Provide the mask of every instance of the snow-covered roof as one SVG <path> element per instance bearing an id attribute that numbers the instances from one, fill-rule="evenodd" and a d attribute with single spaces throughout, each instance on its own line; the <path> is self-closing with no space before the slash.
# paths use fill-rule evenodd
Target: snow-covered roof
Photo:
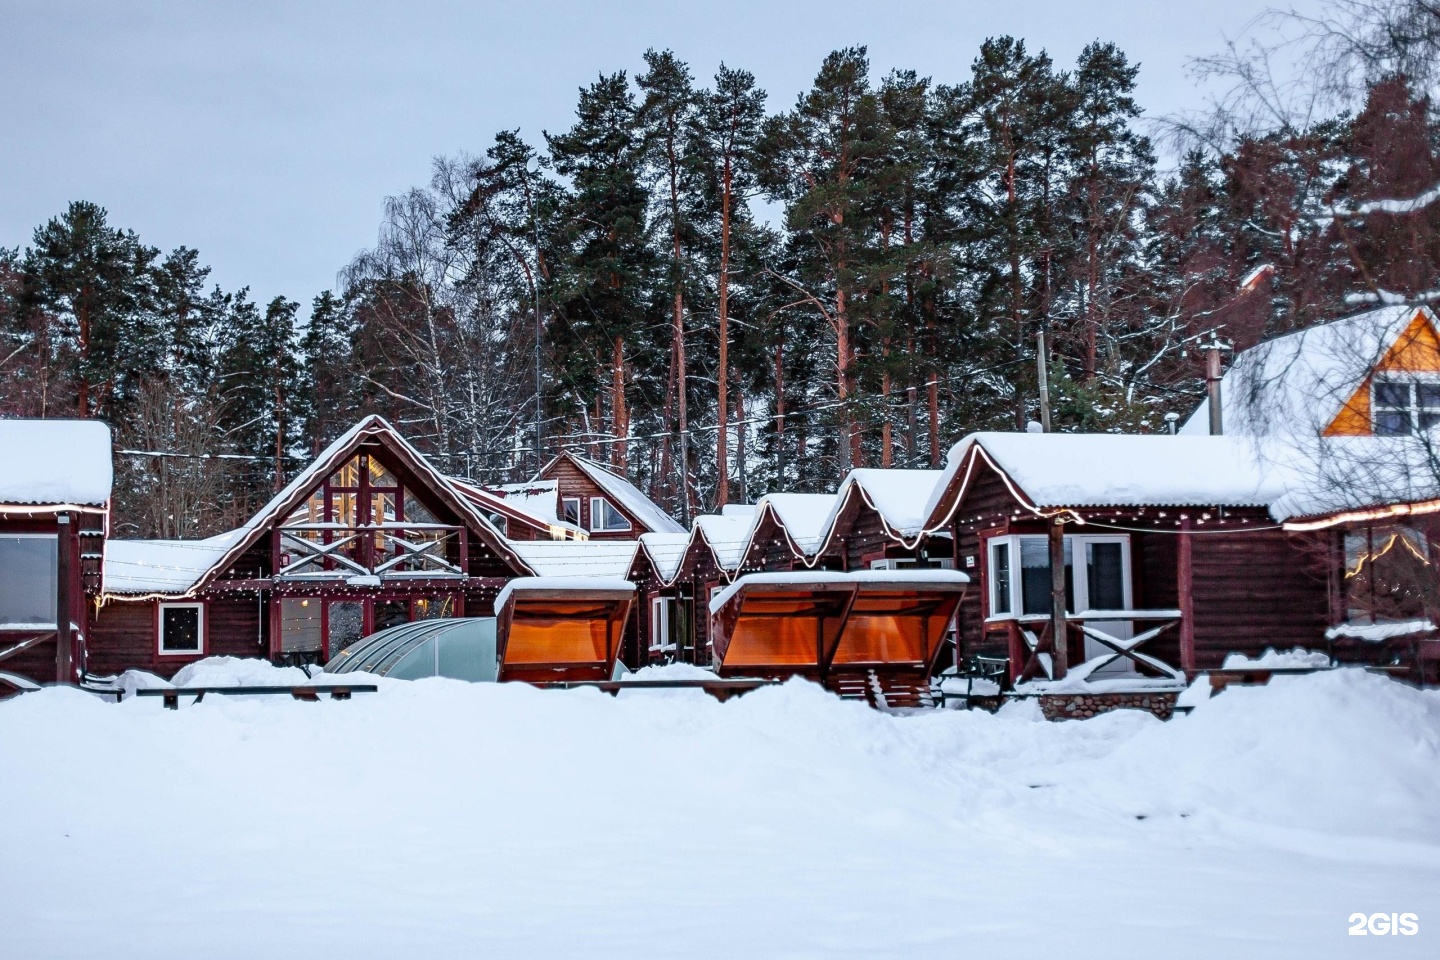
<path id="1" fill-rule="evenodd" d="M 964 482 L 987 459 L 1009 478 L 1023 498 L 1036 507 L 1166 505 L 1268 506 L 1289 489 L 1296 458 L 1287 444 L 1265 445 L 1250 437 L 1037 433 L 973 433 L 955 445 L 925 507 L 929 529 L 942 527 L 957 498 L 951 487 Z"/>
<path id="2" fill-rule="evenodd" d="M 768 506 L 784 528 L 796 546 L 808 555 L 812 555 L 819 550 L 824 540 L 832 510 L 837 501 L 836 494 L 772 493 L 761 498 L 759 505 L 762 509 Z"/>
<path id="3" fill-rule="evenodd" d="M 753 517 L 757 510 L 757 504 L 735 503 L 728 503 L 721 507 L 720 515 L 728 517 Z"/>
<path id="4" fill-rule="evenodd" d="M 856 468 L 848 474 L 834 498 L 831 509 L 823 525 L 822 544 L 834 534 L 834 526 L 851 498 L 858 497 L 874 508 L 890 531 L 903 537 L 916 537 L 923 531 L 928 514 L 925 508 L 944 471 L 934 470 Z"/>
<path id="5" fill-rule="evenodd" d="M 103 506 L 110 500 L 113 481 L 111 432 L 107 424 L 94 420 L 64 420 L 0 419 L 0 504 Z"/>
<path id="6" fill-rule="evenodd" d="M 629 540 L 595 541 L 563 540 L 538 540 L 534 541 L 511 541 L 510 546 L 538 576 L 551 578 L 596 577 L 626 578 L 633 562 L 640 542 Z"/>
<path id="7" fill-rule="evenodd" d="M 595 483 L 615 500 L 618 505 L 637 519 L 651 532 L 684 533 L 685 529 L 627 479 L 599 463 L 574 454 L 566 455 Z"/>
<path id="8" fill-rule="evenodd" d="M 661 581 L 667 584 L 673 581 L 678 573 L 680 566 L 692 540 L 692 534 L 682 533 L 646 533 L 639 536 L 640 543 Z"/>
<path id="9" fill-rule="evenodd" d="M 1394 304 L 1268 340 L 1238 354 L 1221 381 L 1222 428 L 1226 435 L 1318 435 L 1332 420 L 1413 321 L 1422 313 L 1433 326 L 1437 319 L 1429 308 Z M 1203 402 L 1179 430 L 1184 437 L 1209 434 L 1209 400 Z"/>
<path id="10" fill-rule="evenodd" d="M 748 548 L 755 523 L 753 517 L 735 517 L 715 515 L 702 515 L 695 518 L 695 526 L 710 548 L 719 566 L 726 571 L 734 571 L 741 565 Z"/>
<path id="11" fill-rule="evenodd" d="M 1272 502 L 1269 512 L 1278 522 L 1341 513 L 1345 511 L 1440 500 L 1440 452 L 1433 437 L 1385 436 L 1319 438 L 1295 443 L 1288 452 L 1290 464 L 1284 493 Z M 1278 445 L 1267 445 L 1272 452 Z"/>
<path id="12" fill-rule="evenodd" d="M 505 492 L 504 488 L 485 487 L 461 478 L 448 477 L 450 483 L 483 511 L 491 511 L 552 535 L 586 539 L 589 533 L 578 526 L 558 518 L 555 514 L 558 486 L 555 481 L 539 481 L 529 484 L 504 485 L 517 488 L 515 492 Z"/>
<path id="13" fill-rule="evenodd" d="M 558 523 L 558 480 L 534 480 L 524 483 L 492 485 L 486 489 L 501 496 L 509 504 L 519 509 L 551 523 Z"/>
<path id="14" fill-rule="evenodd" d="M 743 590 L 751 587 L 804 588 L 880 585 L 887 584 L 924 585 L 953 590 L 970 584 L 970 577 L 963 572 L 935 569 L 921 569 L 909 571 L 867 570 L 844 572 L 799 570 L 747 574 L 737 579 L 711 599 L 708 610 L 715 614 Z"/>
<path id="15" fill-rule="evenodd" d="M 511 579 L 500 591 L 494 603 L 494 608 L 497 613 L 504 608 L 512 596 L 518 593 L 541 591 L 568 591 L 577 593 L 594 592 L 635 592 L 634 583 L 619 578 L 599 576 L 563 577 L 534 576 Z"/>
<path id="16" fill-rule="evenodd" d="M 110 539 L 105 542 L 102 571 L 102 589 L 105 593 L 123 595 L 179 595 L 189 591 L 244 534 L 242 528 L 204 539 L 196 540 L 136 540 Z"/>

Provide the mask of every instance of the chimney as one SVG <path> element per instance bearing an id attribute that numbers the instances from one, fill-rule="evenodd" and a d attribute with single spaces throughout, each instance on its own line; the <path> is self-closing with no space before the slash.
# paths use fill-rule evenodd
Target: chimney
<path id="1" fill-rule="evenodd" d="M 1232 349 L 1230 344 L 1220 339 L 1212 329 L 1208 341 L 1202 344 L 1202 349 L 1205 353 L 1206 380 L 1209 412 L 1209 431 L 1211 435 L 1223 435 L 1221 380 L 1222 376 L 1221 352 Z"/>

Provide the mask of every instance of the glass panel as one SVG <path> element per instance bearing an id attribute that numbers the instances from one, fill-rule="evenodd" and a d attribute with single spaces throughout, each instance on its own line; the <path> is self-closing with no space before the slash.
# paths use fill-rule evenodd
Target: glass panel
<path id="1" fill-rule="evenodd" d="M 1408 407 L 1410 403 L 1410 384 L 1377 382 L 1374 387 L 1374 397 L 1376 406 L 1395 407 Z"/>
<path id="2" fill-rule="evenodd" d="M 1048 537 L 1021 537 L 1021 568 L 1022 614 L 1031 615 L 1051 613 L 1051 591 Z M 1064 542 L 1066 608 L 1071 612 L 1074 608 L 1074 596 L 1072 562 L 1072 541 L 1067 537 Z"/>
<path id="3" fill-rule="evenodd" d="M 357 503 L 358 493 L 334 493 L 332 507 L 333 511 L 332 520 L 345 527 L 353 527 L 358 523 L 357 510 Z"/>
<path id="4" fill-rule="evenodd" d="M 57 622 L 58 558 L 58 540 L 52 536 L 16 537 L 0 537 L 0 624 L 22 624 L 53 625 Z"/>
<path id="5" fill-rule="evenodd" d="M 584 618 L 542 617 L 515 619 L 511 625 L 505 656 L 507 664 L 579 664 L 605 662 L 608 619 L 602 615 Z"/>
<path id="6" fill-rule="evenodd" d="M 328 603 L 328 630 L 329 652 L 332 658 L 363 637 L 363 605 L 357 601 L 338 601 Z"/>
<path id="7" fill-rule="evenodd" d="M 1125 610 L 1124 589 L 1123 545 L 1117 542 L 1086 543 L 1088 608 L 1094 610 Z"/>
<path id="8" fill-rule="evenodd" d="M 319 599 L 303 598 L 287 598 L 281 600 L 281 651 L 319 651 L 321 647 L 321 605 Z"/>
<path id="9" fill-rule="evenodd" d="M 1011 591 L 1010 546 L 1007 542 L 994 543 L 991 549 L 992 609 L 992 614 L 1007 614 L 1011 612 Z"/>
<path id="10" fill-rule="evenodd" d="M 1419 416 L 1419 422 L 1421 430 L 1429 430 L 1440 424 L 1440 410 L 1421 410 Z"/>
<path id="11" fill-rule="evenodd" d="M 1418 404 L 1421 408 L 1440 409 L 1440 383 L 1418 383 L 1416 387 Z"/>
<path id="12" fill-rule="evenodd" d="M 1405 435 L 1411 433 L 1409 411 L 1387 410 L 1377 410 L 1375 414 L 1375 422 L 1374 431 L 1376 435 L 1389 436 Z"/>
<path id="13" fill-rule="evenodd" d="M 373 456 L 367 457 L 370 482 L 371 487 L 395 487 L 399 485 L 394 475 Z"/>
<path id="14" fill-rule="evenodd" d="M 425 523 L 438 523 L 439 521 L 435 514 L 410 492 L 406 491 L 404 498 L 404 514 L 406 522 Z"/>
<path id="15" fill-rule="evenodd" d="M 470 681 L 495 681 L 497 674 L 496 649 L 496 621 L 492 618 L 476 619 L 462 627 L 445 631 L 438 636 L 439 652 L 439 671 L 441 676 Z"/>
<path id="16" fill-rule="evenodd" d="M 332 487 L 337 487 L 355 489 L 359 487 L 360 473 L 358 457 L 352 459 L 330 476 L 330 483 Z"/>
<path id="17" fill-rule="evenodd" d="M 563 514 L 563 520 L 573 525 L 580 526 L 580 498 L 562 498 Z"/>
<path id="18" fill-rule="evenodd" d="M 388 670 L 385 675 L 391 678 L 413 680 L 437 675 L 437 659 L 438 653 L 436 638 L 432 637 L 417 645 Z"/>
<path id="19" fill-rule="evenodd" d="M 813 666 L 817 664 L 817 632 L 819 628 L 816 618 L 799 615 L 776 617 L 743 616 L 737 619 L 724 659 L 727 666 Z"/>
<path id="20" fill-rule="evenodd" d="M 201 609 L 194 606 L 161 606 L 161 650 L 167 652 L 201 652 Z"/>
<path id="21" fill-rule="evenodd" d="M 595 531 L 606 532 L 630 530 L 630 523 L 609 501 L 603 498 L 591 498 L 591 529 Z"/>
<path id="22" fill-rule="evenodd" d="M 455 616 L 455 597 L 447 595 L 442 597 L 434 598 L 418 598 L 414 602 L 413 620 L 421 620 L 451 618 Z"/>
<path id="23" fill-rule="evenodd" d="M 403 600 L 392 600 L 375 602 L 374 613 L 374 628 L 376 632 L 390 627 L 409 622 L 409 604 Z"/>
<path id="24" fill-rule="evenodd" d="M 375 524 L 384 523 L 395 523 L 398 519 L 396 511 L 396 494 L 392 492 L 386 493 L 375 493 L 371 495 L 370 516 L 370 522 Z"/>

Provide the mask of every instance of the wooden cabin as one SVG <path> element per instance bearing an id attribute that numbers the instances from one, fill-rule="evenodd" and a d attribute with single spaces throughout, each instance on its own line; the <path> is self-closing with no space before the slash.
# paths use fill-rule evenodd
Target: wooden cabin
<path id="1" fill-rule="evenodd" d="M 91 673 L 114 674 L 134 666 L 168 677 L 185 664 L 207 656 L 265 657 L 282 662 L 324 662 L 354 640 L 398 623 L 440 617 L 491 615 L 495 596 L 513 578 L 534 573 L 473 503 L 381 418 L 372 415 L 337 439 L 242 528 L 202 541 L 110 541 L 105 548 L 104 589 L 91 629 Z"/>
<path id="2" fill-rule="evenodd" d="M 927 527 L 951 534 L 956 569 L 970 573 L 978 584 L 959 610 L 960 654 L 1009 658 L 1011 681 L 1062 677 L 1069 666 L 1104 663 L 1106 677 L 1145 676 L 1175 679 L 1220 666 L 1231 652 L 1254 657 L 1266 650 L 1320 645 L 1328 623 L 1327 571 L 1324 560 L 1273 521 L 1268 506 L 1286 491 L 1282 474 L 1267 467 L 1247 438 L 981 433 L 958 443 L 928 506 Z M 1063 551 L 1064 634 L 1058 647 L 1053 635 L 1051 555 L 1057 546 Z"/>
<path id="3" fill-rule="evenodd" d="M 40 683 L 75 682 L 85 670 L 90 643 L 87 628 L 88 600 L 99 592 L 101 551 L 108 525 L 113 473 L 111 435 L 108 426 L 98 421 L 0 419 L 0 566 L 0 696 Z"/>
<path id="4" fill-rule="evenodd" d="M 577 525 L 561 519 L 558 514 L 558 483 L 554 481 L 535 481 L 523 484 L 509 484 L 492 487 L 482 486 L 467 480 L 449 477 L 450 483 L 473 504 L 501 535 L 512 541 L 555 540 L 588 540 L 588 532 Z"/>
<path id="5" fill-rule="evenodd" d="M 563 452 L 543 467 L 534 479 L 538 481 L 553 481 L 558 485 L 559 519 L 588 533 L 591 539 L 635 540 L 642 534 L 652 532 L 683 534 L 686 530 L 626 478 L 599 463 L 569 452 Z"/>

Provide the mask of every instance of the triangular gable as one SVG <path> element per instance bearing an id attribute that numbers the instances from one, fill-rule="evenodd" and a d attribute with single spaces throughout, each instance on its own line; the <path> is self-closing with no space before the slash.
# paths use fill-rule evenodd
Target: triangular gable
<path id="1" fill-rule="evenodd" d="M 534 573 L 476 507 L 440 473 L 381 416 L 371 415 L 358 423 L 328 446 L 320 455 L 255 514 L 241 529 L 243 533 L 239 540 L 217 560 L 188 592 L 193 594 L 207 586 L 308 498 L 315 488 L 347 461 L 368 441 L 378 442 L 404 466 L 422 480 L 436 497 L 470 526 L 486 545 L 520 574 Z"/>
<path id="2" fill-rule="evenodd" d="M 636 532 L 684 533 L 685 529 L 626 478 L 614 472 L 604 465 L 567 451 L 563 451 L 543 466 L 534 479 L 548 479 L 558 464 L 566 462 L 572 465 L 603 493 L 613 506 L 629 519 L 633 527 L 641 528 Z"/>
<path id="3" fill-rule="evenodd" d="M 1391 342 L 1378 362 L 1374 365 L 1323 432 L 1324 436 L 1368 436 L 1374 432 L 1371 406 L 1371 387 L 1376 374 L 1440 374 L 1440 337 L 1427 310 L 1417 309 L 1409 324 Z"/>

